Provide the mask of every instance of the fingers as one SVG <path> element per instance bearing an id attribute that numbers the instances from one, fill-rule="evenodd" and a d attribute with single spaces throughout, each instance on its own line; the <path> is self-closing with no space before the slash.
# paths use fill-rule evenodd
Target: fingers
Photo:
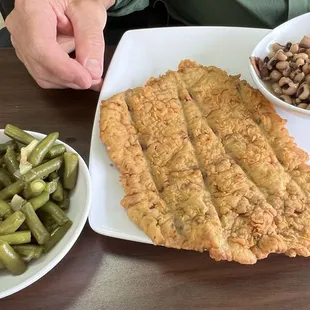
<path id="1" fill-rule="evenodd" d="M 92 84 L 91 89 L 97 92 L 100 92 L 103 84 L 103 79 L 98 79 L 100 80 L 93 80 Z"/>
<path id="2" fill-rule="evenodd" d="M 103 71 L 104 43 L 103 30 L 105 26 L 107 15 L 106 10 L 101 1 L 94 0 L 90 1 L 85 0 L 83 1 L 73 1 L 71 5 L 68 7 L 67 14 L 72 24 L 75 36 L 76 52 L 76 60 L 84 66 L 95 80 L 101 78 Z"/>
<path id="3" fill-rule="evenodd" d="M 57 35 L 57 42 L 60 46 L 63 51 L 68 54 L 72 53 L 75 49 L 75 41 L 73 36 L 69 36 L 61 34 Z"/>
<path id="4" fill-rule="evenodd" d="M 23 6 L 24 10 L 19 9 L 13 11 L 7 19 L 7 23 L 8 29 L 11 33 L 17 55 L 25 65 L 30 73 L 40 86 L 47 88 L 57 86 L 87 89 L 91 87 L 92 83 L 92 78 L 90 74 L 80 63 L 75 60 L 70 58 L 66 52 L 68 50 L 72 50 L 74 42 L 71 40 L 62 40 L 63 45 L 58 44 L 57 40 L 57 18 L 51 6 L 45 1 L 38 1 L 34 0 L 30 2 L 19 0 L 17 4 L 25 2 L 28 4 Z"/>

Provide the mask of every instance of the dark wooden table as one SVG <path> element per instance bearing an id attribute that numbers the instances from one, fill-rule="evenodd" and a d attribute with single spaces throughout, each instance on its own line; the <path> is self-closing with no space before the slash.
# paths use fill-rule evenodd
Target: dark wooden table
<path id="1" fill-rule="evenodd" d="M 68 255 L 49 273 L 37 282 L 24 290 L 0 301 L 0 310 L 42 310 L 54 310 L 77 309 L 81 310 L 106 309 L 219 309 L 310 309 L 310 259 L 302 258 L 291 259 L 283 256 L 273 256 L 252 266 L 245 266 L 234 263 L 216 262 L 209 258 L 207 253 L 200 253 L 181 251 L 109 238 L 94 233 L 87 224 L 82 234 Z M 55 90 L 42 90 L 37 87 L 16 57 L 13 50 L 0 50 L 0 129 L 8 122 L 13 123 L 25 128 L 47 133 L 56 129 L 60 132 L 61 138 L 69 143 L 88 160 L 92 124 L 98 97 L 97 93 L 89 91 Z M 106 54 L 106 65 L 110 62 L 114 49 L 108 47 Z"/>

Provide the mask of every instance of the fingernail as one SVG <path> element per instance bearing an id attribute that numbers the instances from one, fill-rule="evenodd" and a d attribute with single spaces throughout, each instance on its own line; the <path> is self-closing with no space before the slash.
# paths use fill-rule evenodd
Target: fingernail
<path id="1" fill-rule="evenodd" d="M 93 59 L 88 59 L 86 63 L 86 69 L 91 72 L 91 73 L 95 75 L 95 77 L 100 78 L 102 73 L 102 71 L 101 64 L 97 61 L 99 60 Z"/>

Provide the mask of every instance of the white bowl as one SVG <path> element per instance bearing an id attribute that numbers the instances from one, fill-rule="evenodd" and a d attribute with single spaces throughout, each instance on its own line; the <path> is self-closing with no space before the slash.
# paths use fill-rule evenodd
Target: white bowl
<path id="1" fill-rule="evenodd" d="M 76 187 L 71 196 L 70 207 L 68 212 L 68 216 L 73 222 L 73 224 L 62 240 L 47 254 L 43 254 L 40 258 L 29 263 L 27 271 L 23 274 L 18 276 L 14 276 L 4 271 L 0 271 L 0 298 L 2 298 L 17 292 L 25 288 L 38 280 L 56 266 L 70 250 L 80 235 L 87 219 L 89 211 L 91 199 L 91 181 L 89 172 L 86 164 L 80 155 L 79 158 L 79 172 Z M 0 143 L 4 143 L 10 139 L 4 135 L 4 130 L 0 130 Z M 42 134 L 33 132 L 28 132 L 40 140 L 46 136 Z M 63 142 L 57 141 L 63 143 L 66 147 L 67 151 L 77 153 L 75 150 Z"/>
<path id="2" fill-rule="evenodd" d="M 310 13 L 307 13 L 290 20 L 274 29 L 261 40 L 256 46 L 253 51 L 251 55 L 253 57 L 259 57 L 263 59 L 267 55 L 270 50 L 273 43 L 277 42 L 281 44 L 285 44 L 288 42 L 293 42 L 291 43 L 300 42 L 304 35 L 310 36 Z M 275 96 L 266 86 L 265 82 L 260 79 L 257 75 L 253 67 L 250 62 L 250 72 L 253 79 L 258 88 L 263 94 L 266 98 L 276 105 L 284 109 L 294 113 L 302 114 L 306 115 L 310 115 L 310 110 L 302 109 L 286 103 L 280 99 Z"/>

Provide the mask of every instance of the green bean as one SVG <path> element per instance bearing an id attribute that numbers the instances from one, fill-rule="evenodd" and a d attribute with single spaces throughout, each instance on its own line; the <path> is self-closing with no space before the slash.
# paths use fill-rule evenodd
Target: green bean
<path id="1" fill-rule="evenodd" d="M 47 154 L 46 157 L 50 159 L 60 156 L 64 154 L 66 150 L 65 146 L 62 144 L 57 144 L 56 146 L 55 144 Z"/>
<path id="2" fill-rule="evenodd" d="M 16 154 L 13 148 L 9 147 L 8 146 L 6 153 L 4 157 L 4 161 L 6 168 L 11 175 L 14 176 L 15 172 L 19 169 L 19 165 L 16 156 Z"/>
<path id="3" fill-rule="evenodd" d="M 1 262 L 0 260 L 0 270 L 5 268 L 5 267 Z"/>
<path id="4" fill-rule="evenodd" d="M 2 184 L 6 187 L 12 184 L 12 180 L 10 174 L 9 176 L 9 172 L 8 174 L 5 169 L 1 168 L 0 169 L 0 183 Z"/>
<path id="5" fill-rule="evenodd" d="M 27 184 L 24 191 L 23 190 L 23 195 L 25 199 L 30 199 L 31 197 L 35 197 L 41 194 L 45 188 L 46 184 L 43 180 L 39 179 L 35 179 L 35 180 Z"/>
<path id="6" fill-rule="evenodd" d="M 61 182 L 58 180 L 57 184 L 57 188 L 56 189 L 51 195 L 52 199 L 58 202 L 60 202 L 64 200 L 64 190 Z"/>
<path id="7" fill-rule="evenodd" d="M 48 192 L 46 191 L 44 191 L 39 195 L 30 199 L 29 201 L 33 207 L 33 208 L 35 211 L 42 207 L 44 205 L 49 201 L 50 196 Z"/>
<path id="8" fill-rule="evenodd" d="M 69 219 L 62 209 L 56 204 L 50 201 L 48 201 L 42 208 L 41 206 L 41 210 L 49 214 L 54 220 L 57 224 L 61 226 L 65 224 Z"/>
<path id="9" fill-rule="evenodd" d="M 26 223 L 32 233 L 32 234 L 39 244 L 44 244 L 50 237 L 50 235 L 43 225 L 39 218 L 38 217 L 31 204 L 31 203 L 27 202 L 21 209 L 24 214 L 25 214 L 26 218 Z"/>
<path id="10" fill-rule="evenodd" d="M 42 255 L 43 251 L 43 247 L 38 245 L 28 244 L 26 245 L 19 245 L 13 246 L 13 249 L 19 254 L 26 257 L 27 260 L 36 259 L 40 257 Z"/>
<path id="11" fill-rule="evenodd" d="M 4 133 L 8 136 L 14 140 L 23 144 L 26 145 L 30 144 L 33 140 L 36 140 L 36 138 L 31 135 L 27 133 L 23 130 L 13 125 L 9 124 L 7 125 L 6 125 Z M 52 150 L 58 145 L 56 145 L 49 151 L 54 152 L 56 151 Z"/>
<path id="12" fill-rule="evenodd" d="M 11 140 L 5 143 L 1 144 L 0 145 L 0 154 L 5 154 L 7 150 L 8 147 L 10 147 L 14 149 L 15 150 L 19 149 L 18 148 L 18 146 L 16 142 L 17 141 Z"/>
<path id="13" fill-rule="evenodd" d="M 4 162 L 4 156 L 1 156 L 0 159 L 0 168 L 3 166 Z"/>
<path id="14" fill-rule="evenodd" d="M 72 225 L 72 221 L 68 220 L 70 221 L 67 222 L 62 226 L 56 228 L 51 234 L 51 238 L 44 244 L 43 249 L 44 247 L 44 252 L 46 253 L 50 251 L 65 235 Z"/>
<path id="15" fill-rule="evenodd" d="M 6 242 L 0 240 L 0 260 L 5 267 L 7 269 L 14 275 L 19 275 L 25 272 L 27 268 L 26 264 L 25 263 L 19 254 L 15 252 L 13 248 Z"/>
<path id="16" fill-rule="evenodd" d="M 57 187 L 57 182 L 58 181 L 54 180 L 50 182 L 47 182 L 46 184 L 45 191 L 46 191 L 50 194 L 54 193 L 56 191 Z"/>
<path id="17" fill-rule="evenodd" d="M 25 216 L 22 212 L 18 211 L 16 212 L 15 212 L 4 220 L 4 221 L 0 223 L 0 235 L 6 234 L 10 234 L 15 232 L 22 224 L 25 220 Z"/>
<path id="18" fill-rule="evenodd" d="M 53 146 L 55 142 L 58 138 L 60 133 L 56 132 L 48 135 L 43 139 L 42 139 L 31 153 L 29 157 L 28 156 L 28 160 L 34 167 L 39 165 L 50 150 Z"/>
<path id="19" fill-rule="evenodd" d="M 16 194 L 18 194 L 24 189 L 25 183 L 23 180 L 17 180 L 16 182 L 6 187 L 0 191 L 0 199 L 5 200 L 6 200 L 13 197 Z"/>
<path id="20" fill-rule="evenodd" d="M 6 213 L 5 214 L 3 217 L 5 219 L 11 215 L 12 215 L 14 211 L 12 210 L 10 210 Z"/>
<path id="21" fill-rule="evenodd" d="M 62 164 L 63 160 L 62 156 L 52 159 L 48 162 L 40 165 L 34 168 L 24 175 L 24 179 L 26 182 L 30 182 L 34 180 L 35 179 L 42 178 L 42 179 L 46 177 L 51 173 L 58 170 Z"/>
<path id="22" fill-rule="evenodd" d="M 41 221 L 49 233 L 51 233 L 59 226 L 54 220 L 48 213 L 44 212 L 40 209 L 37 212 L 38 215 Z"/>
<path id="23" fill-rule="evenodd" d="M 75 187 L 77 179 L 78 169 L 79 160 L 78 155 L 74 153 L 70 153 L 66 152 L 65 154 L 64 152 L 64 175 L 63 182 L 64 188 L 68 189 L 72 189 Z"/>
<path id="24" fill-rule="evenodd" d="M 29 231 L 18 231 L 12 234 L 2 235 L 0 236 L 0 240 L 5 241 L 12 245 L 17 245 L 21 244 L 30 243 L 31 241 L 31 232 Z"/>
<path id="25" fill-rule="evenodd" d="M 70 194 L 68 190 L 64 190 L 63 193 L 63 197 L 64 197 L 62 201 L 58 202 L 58 206 L 62 209 L 68 209 L 70 205 Z"/>
<path id="26" fill-rule="evenodd" d="M 9 124 L 7 125 L 6 125 L 4 133 L 11 138 L 16 141 L 26 145 L 30 144 L 35 138 L 21 129 L 13 125 Z"/>
<path id="27" fill-rule="evenodd" d="M 2 217 L 7 213 L 11 211 L 10 205 L 5 201 L 0 199 L 0 217 Z"/>
<path id="28" fill-rule="evenodd" d="M 26 202 L 26 200 L 22 197 L 21 196 L 16 194 L 17 195 L 14 195 L 10 203 L 11 208 L 14 212 L 19 211 Z"/>
<path id="29" fill-rule="evenodd" d="M 54 171 L 55 172 L 53 172 L 48 176 L 48 180 L 50 181 L 54 181 L 54 180 L 58 181 L 59 178 L 58 173 Z"/>

